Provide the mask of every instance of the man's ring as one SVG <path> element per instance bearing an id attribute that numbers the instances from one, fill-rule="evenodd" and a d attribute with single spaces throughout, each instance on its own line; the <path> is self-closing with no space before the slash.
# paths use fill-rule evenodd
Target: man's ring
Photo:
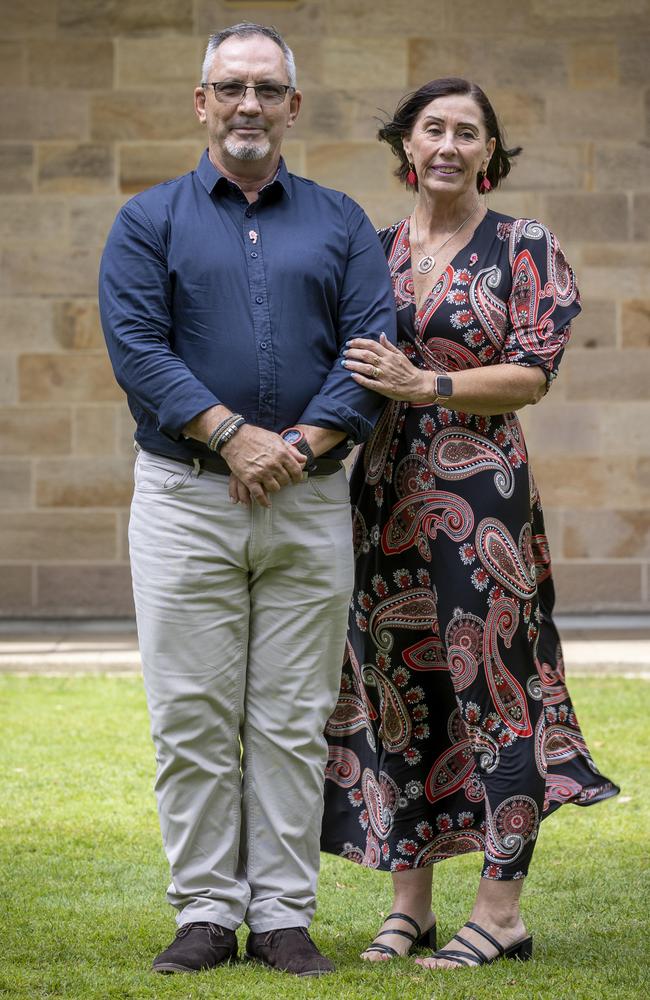
<path id="1" fill-rule="evenodd" d="M 372 378 L 376 380 L 380 378 L 382 373 L 381 374 L 381 369 L 377 366 L 373 366 L 372 371 Z"/>

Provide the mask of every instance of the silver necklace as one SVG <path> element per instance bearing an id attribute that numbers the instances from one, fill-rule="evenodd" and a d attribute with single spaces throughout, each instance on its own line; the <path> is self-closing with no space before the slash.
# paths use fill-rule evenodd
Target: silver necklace
<path id="1" fill-rule="evenodd" d="M 421 256 L 421 258 L 417 265 L 418 272 L 422 274 L 427 274 L 435 267 L 436 259 L 433 255 L 438 253 L 455 236 L 474 215 L 480 206 L 481 202 L 478 202 L 473 211 L 447 239 L 435 249 L 432 253 L 426 254 L 420 242 L 419 237 L 416 211 L 413 212 L 413 218 L 415 225 L 415 234 L 416 244 Z"/>

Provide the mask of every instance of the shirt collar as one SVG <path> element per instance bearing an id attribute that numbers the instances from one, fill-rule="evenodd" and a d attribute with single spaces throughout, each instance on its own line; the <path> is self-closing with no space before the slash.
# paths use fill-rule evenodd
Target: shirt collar
<path id="1" fill-rule="evenodd" d="M 199 162 L 196 172 L 206 190 L 210 195 L 217 187 L 222 187 L 230 181 L 213 165 L 206 148 Z M 290 199 L 291 189 L 290 176 L 283 158 L 281 156 L 276 176 L 261 190 L 267 190 L 278 183 Z"/>

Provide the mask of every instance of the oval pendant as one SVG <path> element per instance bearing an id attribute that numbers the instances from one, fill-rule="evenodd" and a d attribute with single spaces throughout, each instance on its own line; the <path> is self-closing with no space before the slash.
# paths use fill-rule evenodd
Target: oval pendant
<path id="1" fill-rule="evenodd" d="M 417 268 L 420 274 L 427 274 L 434 268 L 435 264 L 435 258 L 429 255 L 426 255 L 421 259 L 417 265 Z"/>

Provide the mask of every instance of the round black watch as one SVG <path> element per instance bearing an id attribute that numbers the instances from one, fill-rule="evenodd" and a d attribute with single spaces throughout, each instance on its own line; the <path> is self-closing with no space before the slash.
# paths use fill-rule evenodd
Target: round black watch
<path id="1" fill-rule="evenodd" d="M 305 467 L 305 471 L 309 471 L 313 469 L 315 465 L 315 456 L 303 432 L 298 427 L 291 427 L 284 430 L 281 434 L 282 439 L 288 444 L 292 445 L 302 454 L 306 456 L 307 460 Z"/>

